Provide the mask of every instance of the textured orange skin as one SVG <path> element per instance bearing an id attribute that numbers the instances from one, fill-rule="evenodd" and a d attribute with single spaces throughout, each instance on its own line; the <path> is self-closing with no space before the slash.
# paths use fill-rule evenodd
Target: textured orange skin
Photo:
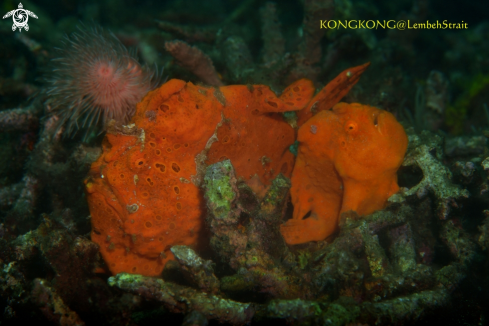
<path id="1" fill-rule="evenodd" d="M 232 160 L 237 176 L 247 181 L 255 175 L 265 187 L 280 173 L 290 177 L 295 158 L 287 149 L 295 140 L 294 131 L 277 112 L 299 110 L 305 107 L 315 91 L 311 81 L 303 79 L 298 81 L 285 90 L 279 99 L 267 86 L 223 86 L 217 91 L 213 88 L 193 85 L 180 80 L 171 80 L 156 90 L 151 92 L 139 103 L 133 121 L 139 130 L 144 129 L 144 138 L 120 134 L 107 134 L 101 157 L 93 163 L 86 182 L 86 191 L 92 218 L 92 240 L 100 245 L 100 251 L 108 267 L 113 274 L 124 272 L 153 276 L 159 275 L 167 261 L 173 257 L 169 249 L 174 245 L 197 245 L 203 230 L 203 214 L 205 210 L 202 193 L 191 180 L 197 173 L 196 156 L 202 153 L 218 124 L 223 123 L 217 130 L 218 141 L 212 144 L 207 154 L 207 165 L 228 158 Z"/>
<path id="2" fill-rule="evenodd" d="M 361 216 L 370 214 L 385 207 L 388 198 L 399 190 L 396 173 L 402 162 L 407 148 L 408 140 L 403 128 L 390 113 L 373 107 L 359 104 L 338 103 L 330 110 L 321 111 L 306 122 L 299 130 L 298 139 L 299 143 L 298 154 L 292 177 L 291 197 L 294 208 L 293 218 L 281 226 L 281 233 L 288 244 L 297 244 L 313 241 L 322 241 L 337 229 L 339 215 L 344 212 L 355 211 Z M 310 211 L 310 217 L 304 218 Z"/>
<path id="3" fill-rule="evenodd" d="M 226 106 L 221 110 L 226 119 L 222 126 L 218 129 L 217 134 L 219 141 L 213 144 L 208 154 L 207 164 L 212 164 L 226 159 L 230 159 L 236 171 L 237 175 L 247 181 L 256 174 L 263 185 L 267 187 L 279 172 L 290 177 L 293 167 L 295 158 L 288 148 L 295 140 L 295 132 L 284 120 L 280 112 L 300 110 L 305 107 L 312 97 L 315 90 L 311 81 L 302 78 L 287 88 L 279 98 L 266 86 L 260 85 L 248 86 L 238 85 L 219 88 L 226 99 Z"/>

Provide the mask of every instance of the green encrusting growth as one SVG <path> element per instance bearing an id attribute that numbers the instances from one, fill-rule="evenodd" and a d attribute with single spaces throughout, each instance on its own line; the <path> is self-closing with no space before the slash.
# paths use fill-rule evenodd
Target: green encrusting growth
<path id="1" fill-rule="evenodd" d="M 291 145 L 289 147 L 289 151 L 296 156 L 298 155 L 298 147 L 299 143 L 300 142 L 296 141 Z"/>
<path id="2" fill-rule="evenodd" d="M 225 217 L 231 209 L 231 204 L 235 198 L 236 195 L 231 185 L 229 176 L 227 173 L 233 169 L 230 160 L 225 160 L 216 168 L 214 168 L 205 175 L 204 182 L 207 190 L 206 195 L 209 201 L 213 203 L 214 212 L 221 217 Z"/>

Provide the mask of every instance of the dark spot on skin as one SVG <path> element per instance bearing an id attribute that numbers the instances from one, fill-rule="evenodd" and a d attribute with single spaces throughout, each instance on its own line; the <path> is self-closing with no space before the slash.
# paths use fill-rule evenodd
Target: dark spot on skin
<path id="1" fill-rule="evenodd" d="M 164 104 L 161 104 L 159 107 L 159 109 L 163 111 L 164 112 L 166 112 L 170 109 L 168 105 Z"/>
<path id="2" fill-rule="evenodd" d="M 176 173 L 178 173 L 180 170 L 180 168 L 178 164 L 176 163 L 172 163 L 172 170 Z"/>
<path id="3" fill-rule="evenodd" d="M 149 121 L 154 122 L 156 121 L 156 112 L 151 110 L 145 113 L 146 118 L 147 117 Z"/>
<path id="4" fill-rule="evenodd" d="M 275 108 L 279 108 L 278 107 L 277 103 L 276 103 L 272 101 L 267 101 L 267 103 L 271 106 Z"/>

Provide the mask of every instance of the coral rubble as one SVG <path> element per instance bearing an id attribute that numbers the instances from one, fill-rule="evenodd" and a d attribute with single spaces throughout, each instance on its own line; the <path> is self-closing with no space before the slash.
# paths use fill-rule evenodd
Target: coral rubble
<path id="1" fill-rule="evenodd" d="M 212 248 L 220 254 L 220 263 L 228 264 L 237 274 L 221 277 L 221 294 L 203 294 L 191 288 L 156 279 L 136 275 L 120 274 L 109 279 L 109 284 L 143 296 L 148 300 L 162 302 L 170 311 L 188 313 L 196 310 L 207 318 L 238 325 L 264 319 L 283 318 L 294 324 L 304 323 L 341 325 L 353 322 L 387 324 L 408 318 L 419 318 L 423 313 L 446 303 L 450 292 L 462 279 L 467 267 L 474 254 L 474 243 L 454 227 L 452 221 L 443 221 L 439 241 L 447 245 L 453 255 L 453 260 L 437 271 L 419 260 L 419 251 L 424 249 L 416 239 L 425 229 L 411 226 L 416 220 L 417 211 L 405 204 L 393 204 L 386 209 L 361 219 L 348 215 L 343 216 L 341 232 L 332 243 L 322 247 L 297 250 L 290 250 L 280 237 L 278 227 L 290 183 L 285 177 L 278 176 L 263 199 L 259 200 L 245 183 L 237 179 L 230 160 L 209 166 L 204 179 Z M 270 299 L 264 303 L 239 303 L 226 298 L 226 294 L 232 298 L 251 291 L 258 291 Z M 188 270 L 192 260 L 202 267 L 202 260 L 186 247 L 178 247 L 178 251 L 191 258 L 178 260 L 184 270 Z M 194 273 L 194 278 L 208 277 L 200 273 Z M 380 237 L 388 239 L 386 243 L 378 241 Z"/>
<path id="2" fill-rule="evenodd" d="M 456 12 L 440 0 L 395 2 L 309 0 L 265 2 L 208 0 L 148 1 L 74 1 L 26 3 L 26 7 L 40 16 L 26 33 L 13 32 L 11 19 L 0 20 L 0 260 L 0 317 L 2 324 L 105 325 L 250 325 L 266 324 L 325 325 L 487 324 L 489 237 L 489 95 L 489 29 L 482 1 L 456 5 Z M 393 115 L 405 128 L 409 141 L 407 154 L 396 175 L 400 190 L 374 212 L 347 211 L 337 214 L 337 228 L 327 239 L 288 245 L 279 229 L 294 216 L 296 182 L 291 173 L 306 144 L 296 131 L 318 136 L 323 129 L 317 120 L 340 102 L 372 105 Z M 437 29 L 345 28 L 328 24 L 390 20 L 407 21 L 420 27 L 441 17 L 463 21 L 469 28 Z M 61 136 L 103 119 L 102 112 L 120 99 L 114 91 L 129 101 L 117 124 L 107 114 L 106 128 L 91 128 L 70 138 Z M 169 81 L 136 104 L 155 83 L 143 64 L 162 66 Z M 114 34 L 92 32 L 75 35 L 81 20 L 96 22 Z M 54 61 L 63 34 L 73 33 L 71 55 Z M 330 148 L 311 146 L 314 158 Z M 4 0 L 2 7 L 7 12 L 18 6 Z M 128 88 L 125 80 L 144 82 Z M 379 162 L 386 151 L 375 150 Z M 45 75 L 52 83 L 40 82 Z"/>
<path id="3" fill-rule="evenodd" d="M 192 47 L 182 41 L 174 41 L 172 42 L 166 42 L 165 47 L 169 53 L 176 58 L 182 66 L 191 71 L 204 82 L 212 86 L 222 86 L 223 84 L 220 80 L 210 58 L 203 53 L 196 47 Z"/>

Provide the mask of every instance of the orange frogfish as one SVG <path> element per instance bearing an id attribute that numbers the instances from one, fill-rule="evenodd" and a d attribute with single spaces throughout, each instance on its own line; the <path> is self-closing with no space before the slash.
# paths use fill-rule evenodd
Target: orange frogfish
<path id="1" fill-rule="evenodd" d="M 396 172 L 402 163 L 407 148 L 408 140 L 403 128 L 391 113 L 367 105 L 338 103 L 330 110 L 320 111 L 299 128 L 298 138 L 299 144 L 297 157 L 292 176 L 291 198 L 294 206 L 293 218 L 281 226 L 281 232 L 288 245 L 323 240 L 337 229 L 339 215 L 344 212 L 353 211 L 360 215 L 367 215 L 385 207 L 388 198 L 399 190 Z"/>
<path id="2" fill-rule="evenodd" d="M 295 142 L 296 132 L 284 119 L 282 112 L 298 111 L 298 121 L 307 120 L 312 114 L 335 104 L 352 88 L 369 64 L 364 64 L 344 71 L 315 96 L 316 102 L 310 103 L 316 89 L 311 81 L 302 79 L 289 86 L 279 97 L 264 85 L 238 85 L 215 88 L 195 85 L 174 78 L 150 93 L 137 105 L 136 112 L 129 125 L 120 127 L 108 132 L 104 141 L 102 155 L 92 166 L 85 182 L 87 197 L 92 219 L 92 241 L 96 242 L 110 272 L 114 274 L 123 272 L 154 276 L 159 275 L 168 260 L 173 258 L 170 248 L 175 245 L 197 246 L 202 239 L 205 213 L 203 194 L 199 187 L 207 165 L 229 158 L 235 169 L 237 177 L 248 183 L 255 192 L 262 194 L 280 172 L 290 178 L 296 157 L 287 149 Z"/>
<path id="3" fill-rule="evenodd" d="M 303 109 L 313 96 L 315 90 L 311 81 L 303 79 L 293 83 L 279 98 L 266 85 L 228 86 L 217 88 L 199 86 L 174 79 L 148 94 L 137 106 L 132 125 L 124 126 L 116 132 L 109 132 L 104 141 L 102 155 L 93 165 L 85 182 L 88 202 L 92 218 L 92 240 L 100 245 L 100 251 L 111 273 L 127 272 L 152 276 L 160 274 L 166 262 L 173 257 L 169 249 L 174 245 L 196 245 L 203 230 L 205 205 L 198 183 L 206 166 L 225 159 L 231 159 L 238 178 L 266 187 L 280 173 L 290 177 L 296 157 L 287 149 L 295 140 L 295 131 L 283 118 L 280 112 Z"/>

